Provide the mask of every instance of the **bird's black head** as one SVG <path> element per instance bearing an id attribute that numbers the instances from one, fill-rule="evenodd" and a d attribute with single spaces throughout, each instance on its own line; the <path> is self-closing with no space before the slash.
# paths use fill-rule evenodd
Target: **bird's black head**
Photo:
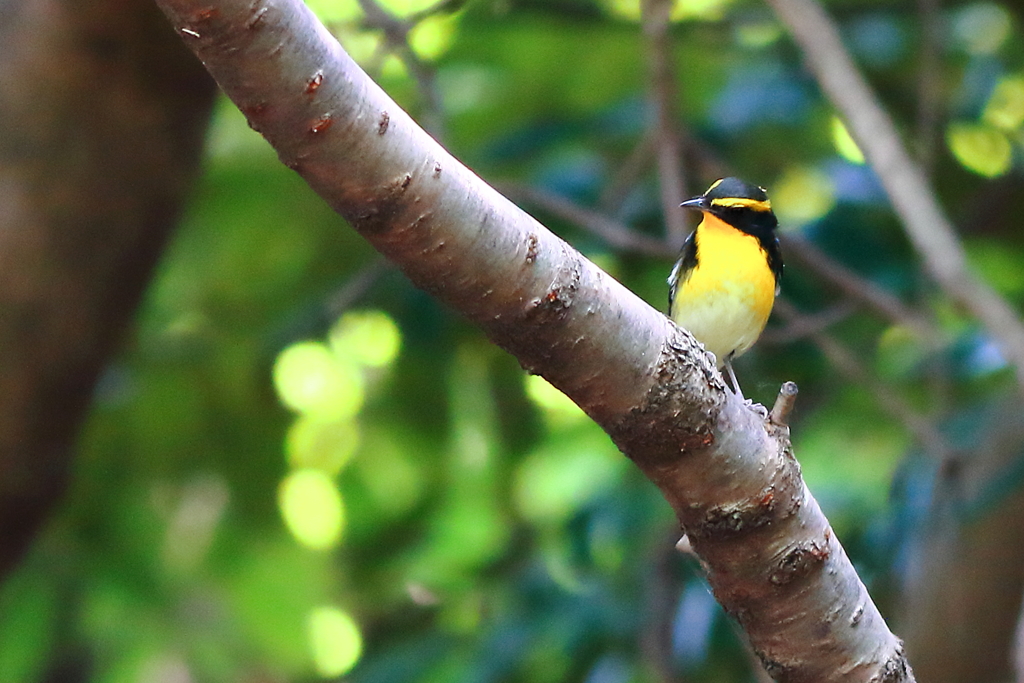
<path id="1" fill-rule="evenodd" d="M 683 202 L 680 206 L 700 210 L 711 214 L 742 231 L 760 238 L 768 238 L 778 225 L 777 220 L 772 210 L 770 201 L 764 189 L 734 177 L 728 177 L 716 181 L 702 196 Z"/>

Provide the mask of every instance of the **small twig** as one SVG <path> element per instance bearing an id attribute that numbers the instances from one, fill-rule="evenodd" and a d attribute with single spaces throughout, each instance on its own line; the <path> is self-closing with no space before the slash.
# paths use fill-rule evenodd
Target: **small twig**
<path id="1" fill-rule="evenodd" d="M 722 159 L 714 147 L 698 137 L 694 136 L 687 128 L 681 126 L 680 131 L 683 144 L 692 164 L 700 178 L 714 180 L 730 175 L 729 165 Z"/>
<path id="2" fill-rule="evenodd" d="M 571 223 L 599 237 L 614 248 L 656 258 L 675 258 L 676 250 L 669 246 L 666 241 L 637 232 L 618 222 L 598 212 L 580 206 L 569 200 L 547 191 L 525 185 L 513 184 L 498 184 L 498 189 L 512 199 L 534 205 L 555 216 Z"/>
<path id="3" fill-rule="evenodd" d="M 370 27 L 380 29 L 384 35 L 383 48 L 397 55 L 404 63 L 417 85 L 417 89 L 424 101 L 424 110 L 419 118 L 426 129 L 437 139 L 443 138 L 443 103 L 436 81 L 434 70 L 420 59 L 412 49 L 408 41 L 409 32 L 421 21 L 431 15 L 441 11 L 446 11 L 451 7 L 457 7 L 460 3 L 449 0 L 444 0 L 405 19 L 395 16 L 382 7 L 376 0 L 357 0 L 365 16 L 365 24 Z"/>
<path id="4" fill-rule="evenodd" d="M 368 292 L 380 277 L 390 269 L 387 260 L 380 256 L 376 256 L 363 266 L 348 280 L 343 285 L 328 296 L 324 304 L 324 309 L 328 316 L 335 318 L 340 316 Z"/>
<path id="5" fill-rule="evenodd" d="M 602 191 L 598 204 L 602 211 L 608 214 L 617 214 L 626 198 L 639 178 L 647 169 L 654 146 L 654 137 L 651 131 L 647 131 L 624 159 L 616 168 L 614 173 Z"/>
<path id="6" fill-rule="evenodd" d="M 788 426 L 788 422 L 789 416 L 793 410 L 798 392 L 798 387 L 796 383 L 791 381 L 786 381 L 781 387 L 769 416 L 770 421 L 774 424 L 780 426 Z"/>
<path id="7" fill-rule="evenodd" d="M 940 0 L 918 0 L 917 4 L 921 37 L 921 46 L 918 51 L 919 63 L 916 144 L 918 160 L 926 174 L 930 175 L 934 165 L 936 150 L 936 133 L 940 118 L 941 100 L 941 77 L 942 23 L 940 12 Z"/>
<path id="8" fill-rule="evenodd" d="M 411 27 L 406 21 L 400 19 L 383 8 L 374 0 L 356 0 L 365 15 L 365 21 L 368 26 L 381 29 L 387 34 L 393 35 L 397 42 L 405 42 L 405 37 Z"/>
<path id="9" fill-rule="evenodd" d="M 794 256 L 823 280 L 829 281 L 847 296 L 848 300 L 860 303 L 892 322 L 907 329 L 931 351 L 937 350 L 943 342 L 944 335 L 931 319 L 917 310 L 903 303 L 899 298 L 848 268 L 822 251 L 815 245 L 799 236 L 790 234 L 784 238 L 784 247 L 787 257 Z M 930 367 L 931 394 L 935 411 L 941 411 L 942 398 L 948 394 L 948 381 L 942 366 L 932 363 Z M 775 344 L 780 341 L 778 333 L 768 330 L 762 338 Z"/>
<path id="10" fill-rule="evenodd" d="M 936 340 L 942 336 L 939 331 L 928 318 L 905 304 L 897 297 L 854 272 L 807 240 L 795 234 L 786 234 L 783 238 L 783 247 L 786 258 L 794 256 L 809 269 L 822 279 L 830 282 L 851 299 L 869 307 L 894 323 L 906 327 L 922 340 Z"/>
<path id="11" fill-rule="evenodd" d="M 466 4 L 466 0 L 439 0 L 436 3 L 421 10 L 411 13 L 407 19 L 410 23 L 414 25 L 426 19 L 435 15 L 445 13 L 450 14 L 458 11 Z"/>
<path id="12" fill-rule="evenodd" d="M 847 318 L 856 310 L 855 304 L 849 300 L 845 300 L 818 313 L 805 315 L 795 320 L 788 322 L 785 326 L 772 329 L 766 329 L 759 339 L 761 343 L 778 344 L 787 344 L 809 336 L 817 332 L 822 331 Z"/>
<path id="13" fill-rule="evenodd" d="M 659 542 L 649 563 L 649 570 L 645 578 L 646 616 L 640 636 L 640 649 L 656 680 L 666 683 L 683 683 L 684 679 L 676 672 L 673 644 L 673 623 L 684 588 L 676 568 L 680 560 L 675 544 L 679 533 L 679 525 L 673 525 L 666 535 L 666 542 Z"/>
<path id="14" fill-rule="evenodd" d="M 678 97 L 677 90 L 677 80 L 673 63 L 669 29 L 673 0 L 641 0 L 643 30 L 647 40 L 650 85 L 649 98 L 654 117 L 653 126 L 659 175 L 661 201 L 668 242 L 679 248 L 691 230 L 688 218 L 678 205 L 687 198 L 686 178 L 684 174 L 680 138 L 675 122 L 675 103 Z"/>
<path id="15" fill-rule="evenodd" d="M 922 446 L 941 462 L 945 461 L 951 453 L 949 445 L 930 419 L 923 415 L 885 384 L 880 381 L 864 368 L 852 352 L 832 335 L 822 331 L 809 334 L 810 340 L 819 348 L 833 366 L 849 380 L 860 384 L 872 392 L 881 408 L 904 424 Z M 774 312 L 787 321 L 793 321 L 801 317 L 801 313 L 787 300 L 781 298 L 776 300 Z"/>

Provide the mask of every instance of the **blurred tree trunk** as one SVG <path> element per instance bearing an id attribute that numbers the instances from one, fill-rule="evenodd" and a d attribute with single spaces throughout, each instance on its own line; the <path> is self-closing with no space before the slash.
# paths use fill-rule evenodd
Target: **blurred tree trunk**
<path id="1" fill-rule="evenodd" d="M 194 176 L 214 92 L 212 81 L 149 0 L 25 0 L 0 2 L 0 578 L 13 567 L 65 489 L 74 440 L 98 377 L 136 308 Z"/>
<path id="2" fill-rule="evenodd" d="M 1020 461 L 1024 448 L 1024 420 L 1015 399 L 975 427 L 980 445 L 954 462 L 945 464 L 939 478 L 925 536 L 912 556 L 912 568 L 907 578 L 906 597 L 901 623 L 908 653 L 921 680 L 931 683 L 984 683 L 1013 680 L 1014 632 L 1020 612 L 1024 567 L 1024 472 Z"/>

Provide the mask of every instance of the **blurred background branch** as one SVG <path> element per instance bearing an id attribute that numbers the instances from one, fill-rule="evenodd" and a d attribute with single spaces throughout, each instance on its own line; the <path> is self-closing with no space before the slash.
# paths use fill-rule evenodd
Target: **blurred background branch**
<path id="1" fill-rule="evenodd" d="M 917 8 L 921 31 L 921 45 L 918 51 L 919 63 L 916 128 L 915 133 L 915 149 L 917 160 L 926 176 L 931 176 L 936 164 L 936 157 L 939 148 L 943 101 L 942 64 L 941 60 L 943 44 L 941 6 L 940 0 L 918 0 Z"/>
<path id="2" fill-rule="evenodd" d="M 442 98 L 437 84 L 433 67 L 419 57 L 409 44 L 409 34 L 419 23 L 436 15 L 452 13 L 460 8 L 465 0 L 441 0 L 430 6 L 403 18 L 394 15 L 375 0 L 357 0 L 364 14 L 364 23 L 367 28 L 380 30 L 384 37 L 378 48 L 378 52 L 374 59 L 379 70 L 387 54 L 395 54 L 403 62 L 416 83 L 418 91 L 424 102 L 421 118 L 423 127 L 439 140 L 444 138 L 444 118 Z"/>
<path id="3" fill-rule="evenodd" d="M 650 125 L 653 133 L 662 208 L 668 242 L 678 249 L 692 228 L 687 221 L 686 213 L 679 208 L 680 203 L 689 197 L 680 137 L 678 130 L 676 105 L 681 82 L 674 64 L 673 42 L 670 35 L 671 22 L 670 17 L 675 4 L 674 0 L 641 0 L 641 23 L 646 40 L 649 87 L 649 100 L 652 120 Z"/>
<path id="4" fill-rule="evenodd" d="M 850 300 L 859 302 L 886 318 L 894 324 L 905 326 L 923 341 L 937 343 L 941 335 L 932 322 L 918 311 L 906 305 L 896 296 L 865 278 L 859 276 L 817 247 L 811 242 L 797 234 L 791 234 L 784 236 L 786 257 L 793 257 L 803 266 L 812 271 L 815 275 L 841 291 Z"/>
<path id="5" fill-rule="evenodd" d="M 828 359 L 831 365 L 850 382 L 866 386 L 881 407 L 899 420 L 915 437 L 930 456 L 941 462 L 951 457 L 950 448 L 934 423 L 915 409 L 890 387 L 880 382 L 867 371 L 852 352 L 814 321 L 808 322 L 807 316 L 801 315 L 791 303 L 784 298 L 780 298 L 776 303 L 778 315 L 791 326 L 797 326 L 817 346 Z"/>
<path id="6" fill-rule="evenodd" d="M 1015 370 L 1020 388 L 1024 391 L 1024 328 L 1017 313 L 994 291 L 971 271 L 952 224 L 941 207 L 921 168 L 907 152 L 892 121 L 853 62 L 842 43 L 838 30 L 821 5 L 813 0 L 767 0 L 806 55 L 808 68 L 814 73 L 823 91 L 847 123 L 851 132 L 878 176 L 903 224 L 912 243 L 932 276 L 948 295 L 971 311 L 988 329 Z"/>

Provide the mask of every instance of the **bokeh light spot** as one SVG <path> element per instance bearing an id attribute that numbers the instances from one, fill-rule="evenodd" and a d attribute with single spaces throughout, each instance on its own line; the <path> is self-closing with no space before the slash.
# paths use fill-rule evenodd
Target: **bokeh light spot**
<path id="1" fill-rule="evenodd" d="M 357 0 L 305 0 L 305 4 L 310 8 L 323 23 L 327 24 L 341 22 L 353 21 L 360 17 L 362 13 Z"/>
<path id="2" fill-rule="evenodd" d="M 634 21 L 639 21 L 641 17 L 640 0 L 604 0 L 603 4 L 611 15 L 623 19 Z"/>
<path id="3" fill-rule="evenodd" d="M 734 31 L 737 42 L 744 47 L 754 49 L 763 48 L 775 43 L 782 37 L 783 33 L 781 27 L 777 22 L 769 20 L 749 21 L 739 23 Z"/>
<path id="4" fill-rule="evenodd" d="M 1010 143 L 1002 132 L 990 126 L 965 122 L 953 122 L 947 129 L 946 139 L 950 150 L 954 156 L 965 168 L 985 177 L 995 177 L 1005 174 L 1010 168 L 1012 160 L 1012 149 Z"/>
<path id="5" fill-rule="evenodd" d="M 407 17 L 410 15 L 430 8 L 437 4 L 436 0 L 378 0 L 379 5 L 391 13 L 399 17 Z"/>
<path id="6" fill-rule="evenodd" d="M 533 453 L 522 462 L 516 474 L 514 496 L 520 513 L 527 519 L 535 522 L 544 521 L 563 521 L 592 500 L 612 489 L 621 476 L 624 460 L 610 453 L 592 450 L 577 440 L 576 444 L 579 449 L 574 451 L 555 450 L 544 450 Z"/>
<path id="7" fill-rule="evenodd" d="M 358 63 L 363 64 L 371 62 L 380 50 L 383 42 L 383 32 L 374 30 L 360 30 L 358 31 L 345 31 L 342 37 L 345 51 Z"/>
<path id="8" fill-rule="evenodd" d="M 784 229 L 806 224 L 824 217 L 835 205 L 835 187 L 827 175 L 816 168 L 799 166 L 788 168 L 769 189 L 773 207 Z"/>
<path id="9" fill-rule="evenodd" d="M 996 85 L 982 114 L 982 120 L 986 123 L 1006 131 L 1012 131 L 1020 127 L 1024 120 L 1024 77 L 1017 75 L 1001 78 Z"/>
<path id="10" fill-rule="evenodd" d="M 680 0 L 674 4 L 671 18 L 675 20 L 688 19 L 694 19 L 712 21 L 721 20 L 725 15 L 727 9 L 732 4 L 732 0 Z"/>
<path id="11" fill-rule="evenodd" d="M 410 78 L 408 68 L 404 60 L 395 54 L 387 54 L 384 58 L 381 64 L 380 69 L 381 78 L 399 81 Z"/>
<path id="12" fill-rule="evenodd" d="M 969 261 L 977 273 L 983 274 L 985 280 L 1001 294 L 1010 298 L 1016 303 L 1024 298 L 1024 278 L 1021 278 L 1021 265 L 1024 261 L 1024 250 L 1002 239 L 973 237 L 964 241 L 964 245 Z"/>
<path id="13" fill-rule="evenodd" d="M 364 400 L 364 381 L 358 369 L 353 364 L 335 356 L 325 344 L 313 341 L 304 341 L 289 346 L 280 353 L 273 368 L 274 385 L 281 400 L 287 407 L 301 414 L 313 414 L 326 418 L 338 419 L 353 416 L 359 412 Z"/>
<path id="14" fill-rule="evenodd" d="M 525 375 L 525 393 L 530 400 L 547 414 L 557 419 L 575 422 L 587 419 L 586 415 L 572 400 L 542 377 L 538 375 Z"/>
<path id="15" fill-rule="evenodd" d="M 877 346 L 877 365 L 880 373 L 890 379 L 906 379 L 918 371 L 925 358 L 926 348 L 908 327 L 900 325 L 893 325 L 888 328 L 879 336 Z"/>
<path id="16" fill-rule="evenodd" d="M 454 36 L 456 25 L 456 20 L 453 16 L 433 15 L 419 22 L 409 33 L 408 37 L 409 45 L 419 58 L 430 61 L 436 59 L 445 53 L 450 45 Z"/>
<path id="17" fill-rule="evenodd" d="M 278 503 L 287 528 L 302 545 L 319 550 L 331 548 L 339 543 L 344 523 L 344 510 L 341 496 L 332 479 L 320 470 L 305 468 L 290 473 L 280 484 L 278 495 Z"/>
<path id="18" fill-rule="evenodd" d="M 831 135 L 833 144 L 837 152 L 846 160 L 856 164 L 863 164 L 865 161 L 865 157 L 840 118 L 833 116 L 831 126 Z"/>
<path id="19" fill-rule="evenodd" d="M 351 616 L 337 607 L 327 605 L 317 607 L 311 610 L 307 619 L 307 629 L 312 656 L 318 674 L 325 678 L 332 678 L 343 675 L 353 668 L 362 654 L 363 640 L 357 624 Z"/>
<path id="20" fill-rule="evenodd" d="M 961 8 L 954 14 L 952 24 L 954 36 L 967 53 L 978 55 L 992 54 L 1000 48 L 1010 35 L 1012 28 L 1012 21 L 1008 11 L 996 4 L 987 2 L 979 2 Z"/>
<path id="21" fill-rule="evenodd" d="M 371 367 L 383 367 L 392 363 L 397 357 L 401 347 L 401 332 L 392 318 L 382 311 L 375 310 L 349 312 L 343 315 L 333 327 L 329 336 L 331 347 L 339 357 L 351 359 L 361 365 Z"/>
<path id="22" fill-rule="evenodd" d="M 351 420 L 326 420 L 314 415 L 299 415 L 289 428 L 285 438 L 285 449 L 289 464 L 293 469 L 310 468 L 319 469 L 330 475 L 337 474 L 351 459 L 360 443 L 358 423 Z"/>
<path id="23" fill-rule="evenodd" d="M 401 515 L 414 507 L 422 498 L 427 479 L 423 471 L 422 461 L 416 458 L 417 449 L 423 448 L 422 444 L 398 442 L 399 436 L 395 430 L 379 431 L 368 434 L 360 456 L 354 464 L 355 473 L 361 480 L 379 511 L 386 516 Z"/>

